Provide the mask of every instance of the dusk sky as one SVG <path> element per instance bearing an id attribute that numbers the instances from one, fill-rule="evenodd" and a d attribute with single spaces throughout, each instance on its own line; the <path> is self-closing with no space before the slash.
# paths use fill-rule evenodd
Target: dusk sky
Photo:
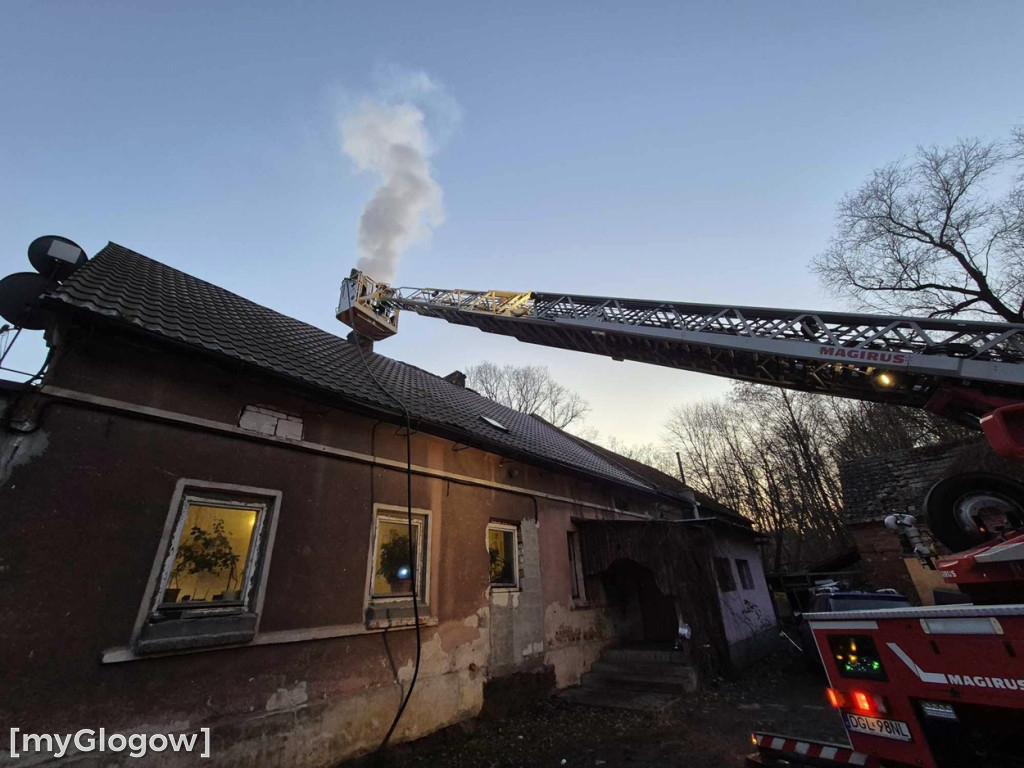
<path id="1" fill-rule="evenodd" d="M 839 308 L 841 304 L 823 293 L 806 265 L 830 240 L 836 203 L 882 164 L 912 154 L 917 145 L 950 143 L 960 137 L 1002 138 L 1023 121 L 1024 5 L 1018 2 L 560 3 L 265 3 L 8 2 L 0 32 L 0 275 L 30 270 L 24 250 L 39 234 L 67 235 L 93 254 L 111 240 L 284 313 L 344 336 L 334 316 L 340 281 L 357 262 L 359 218 L 381 180 L 377 171 L 343 152 L 342 124 L 372 103 L 389 110 L 406 105 L 423 113 L 424 154 L 439 192 L 432 233 L 408 247 L 397 267 L 397 285 L 543 291 L 779 307 Z M 627 442 L 657 441 L 671 406 L 728 391 L 728 380 L 543 348 L 409 314 L 398 335 L 376 350 L 441 375 L 483 361 L 547 365 L 554 377 L 592 402 L 591 426 Z M 41 334 L 25 332 L 5 364 L 34 371 L 44 358 Z"/>

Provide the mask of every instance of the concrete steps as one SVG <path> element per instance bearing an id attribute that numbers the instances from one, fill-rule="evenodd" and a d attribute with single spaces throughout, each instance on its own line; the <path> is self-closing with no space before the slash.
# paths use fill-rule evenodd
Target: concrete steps
<path id="1" fill-rule="evenodd" d="M 692 667 L 681 664 L 670 664 L 654 662 L 629 662 L 607 661 L 603 657 L 591 666 L 591 672 L 606 675 L 612 675 L 650 677 L 661 679 L 668 678 L 677 681 L 681 679 L 692 680 L 695 691 L 696 681 L 696 672 Z"/>
<path id="2" fill-rule="evenodd" d="M 696 691 L 698 683 L 696 671 L 682 662 L 682 654 L 669 650 L 642 648 L 617 648 L 604 651 L 601 657 L 581 679 L 581 687 L 562 692 L 563 698 L 590 705 L 655 711 L 677 702 L 680 696 Z"/>
<path id="3" fill-rule="evenodd" d="M 666 649 L 635 647 L 623 647 L 621 648 L 608 648 L 603 651 L 600 660 L 612 662 L 643 663 L 653 663 L 669 665 L 685 665 L 685 654 L 681 651 Z"/>
<path id="4" fill-rule="evenodd" d="M 619 690 L 609 690 L 577 687 L 564 690 L 558 695 L 561 699 L 589 706 L 652 712 L 661 711 L 679 701 L 679 697 L 674 695 L 662 693 L 649 693 Z"/>
<path id="5" fill-rule="evenodd" d="M 632 674 L 601 672 L 586 673 L 581 680 L 581 686 L 587 688 L 613 689 L 646 692 L 656 692 L 680 695 L 692 693 L 696 690 L 696 675 L 689 676 L 683 675 L 672 675 L 660 676 L 652 674 Z"/>

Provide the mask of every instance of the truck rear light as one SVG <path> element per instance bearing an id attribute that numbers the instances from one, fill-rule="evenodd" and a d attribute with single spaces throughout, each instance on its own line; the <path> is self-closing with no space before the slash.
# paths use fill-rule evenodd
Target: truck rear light
<path id="1" fill-rule="evenodd" d="M 863 691 L 856 691 L 844 692 L 828 687 L 825 692 L 832 707 L 840 709 L 848 709 L 871 715 L 884 714 L 888 711 L 884 697 Z"/>

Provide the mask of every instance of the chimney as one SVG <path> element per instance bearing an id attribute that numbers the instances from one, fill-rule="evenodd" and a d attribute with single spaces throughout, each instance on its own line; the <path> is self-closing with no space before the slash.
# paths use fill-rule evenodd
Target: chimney
<path id="1" fill-rule="evenodd" d="M 457 386 L 465 389 L 467 377 L 463 372 L 456 370 L 443 377 L 444 380 Z"/>
<path id="2" fill-rule="evenodd" d="M 353 330 L 347 335 L 346 340 L 350 343 L 359 347 L 364 352 L 369 353 L 373 352 L 374 343 L 372 339 Z"/>

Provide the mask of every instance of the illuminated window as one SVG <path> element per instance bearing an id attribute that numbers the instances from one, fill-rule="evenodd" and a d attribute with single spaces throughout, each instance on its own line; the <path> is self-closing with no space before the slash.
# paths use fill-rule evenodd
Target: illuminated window
<path id="1" fill-rule="evenodd" d="M 749 590 L 754 588 L 754 582 L 748 560 L 744 559 L 736 559 L 736 565 L 740 580 L 741 585 L 744 590 Z"/>
<path id="2" fill-rule="evenodd" d="M 414 623 L 417 613 L 422 621 L 429 617 L 430 574 L 429 569 L 430 516 L 427 510 L 413 510 L 411 529 L 406 508 L 377 504 L 374 509 L 366 606 L 366 625 L 375 628 L 410 625 Z M 414 585 L 416 594 L 415 610 L 411 599 Z"/>
<path id="3" fill-rule="evenodd" d="M 729 559 L 716 557 L 714 560 L 715 571 L 720 591 L 725 592 L 736 591 L 736 585 Z"/>
<path id="4" fill-rule="evenodd" d="M 515 526 L 493 523 L 488 525 L 486 534 L 489 559 L 489 582 L 492 587 L 519 588 L 519 560 L 518 531 Z"/>
<path id="5" fill-rule="evenodd" d="M 196 481 L 181 480 L 177 485 L 153 577 L 154 591 L 147 598 L 133 637 L 135 650 L 140 653 L 165 652 L 203 646 L 248 642 L 255 636 L 281 493 L 276 491 Z"/>
<path id="6" fill-rule="evenodd" d="M 240 603 L 249 583 L 257 521 L 266 508 L 265 503 L 226 502 L 198 497 L 185 497 L 181 526 L 176 537 L 174 557 L 162 595 L 161 607 L 166 609 L 172 606 L 193 608 L 200 604 Z"/>
<path id="7" fill-rule="evenodd" d="M 399 511 L 379 509 L 375 519 L 373 567 L 370 598 L 390 598 L 411 596 L 413 584 L 413 570 L 415 566 L 416 590 L 420 600 L 425 593 L 426 575 L 424 564 L 424 541 L 426 526 L 426 515 L 414 514 L 412 518 L 411 539 L 407 516 Z"/>

